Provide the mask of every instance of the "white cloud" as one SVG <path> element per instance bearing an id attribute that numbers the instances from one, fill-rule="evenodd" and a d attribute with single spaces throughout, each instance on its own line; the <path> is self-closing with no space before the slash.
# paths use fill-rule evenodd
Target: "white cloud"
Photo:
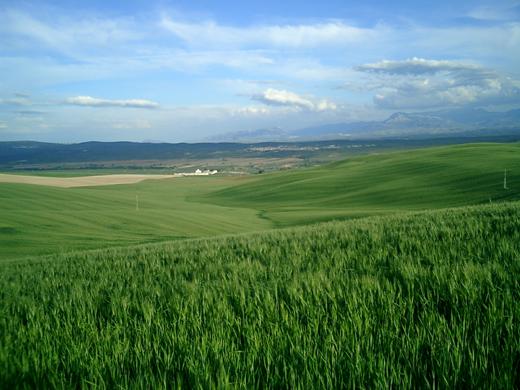
<path id="1" fill-rule="evenodd" d="M 270 25 L 243 27 L 234 27 L 219 25 L 213 21 L 197 22 L 192 23 L 176 21 L 164 15 L 159 23 L 162 27 L 190 45 L 201 46 L 240 47 L 253 45 L 296 48 L 303 47 L 314 47 L 324 45 L 343 45 L 373 39 L 378 33 L 373 29 L 368 29 L 351 26 L 339 21 L 331 21 L 323 23 L 311 24 L 277 25 Z"/>
<path id="2" fill-rule="evenodd" d="M 114 122 L 111 127 L 114 129 L 121 130 L 147 129 L 151 129 L 152 128 L 152 124 L 147 120 L 134 120 L 132 121 L 126 121 Z"/>
<path id="3" fill-rule="evenodd" d="M 446 60 L 441 61 L 417 58 L 400 61 L 384 61 L 355 67 L 356 70 L 372 75 L 364 85 L 366 89 L 375 91 L 374 102 L 378 107 L 390 109 L 423 108 L 470 104 L 479 105 L 514 103 L 520 103 L 520 90 L 518 81 L 502 75 L 493 70 L 478 65 Z"/>
<path id="4" fill-rule="evenodd" d="M 343 65 L 331 65 L 325 64 L 321 61 L 311 57 L 305 56 L 306 57 L 286 58 L 281 59 L 269 70 L 278 75 L 277 79 L 287 79 L 323 82 L 345 79 L 351 76 L 355 72 Z"/>
<path id="5" fill-rule="evenodd" d="M 426 53 L 430 56 L 438 56 L 441 52 L 443 57 L 447 56 L 477 60 L 501 59 L 504 64 L 518 63 L 520 56 L 516 53 L 520 53 L 520 23 L 516 21 L 487 26 L 428 27 L 418 27 L 400 32 L 396 30 L 389 36 L 393 44 L 405 45 L 407 52 Z"/>
<path id="6" fill-rule="evenodd" d="M 3 122 L 0 122 L 0 129 L 5 129 L 7 128 L 7 124 Z"/>
<path id="7" fill-rule="evenodd" d="M 318 111 L 322 111 L 335 110 L 337 109 L 337 105 L 333 102 L 326 100 L 321 100 L 315 104 L 315 109 Z"/>
<path id="8" fill-rule="evenodd" d="M 22 96 L 18 96 L 18 94 L 15 94 L 15 97 L 11 98 L 4 99 L 0 99 L 0 105 L 8 105 L 23 106 L 27 106 L 32 104 L 31 100 L 27 97 Z"/>
<path id="9" fill-rule="evenodd" d="M 252 99 L 269 105 L 284 106 L 292 106 L 312 110 L 314 107 L 314 103 L 311 101 L 298 95 L 295 93 L 284 90 L 280 90 L 269 88 L 261 93 L 253 96 Z"/>
<path id="10" fill-rule="evenodd" d="M 231 110 L 231 114 L 234 115 L 254 116 L 270 114 L 271 110 L 265 107 L 249 106 L 247 107 L 242 107 L 234 109 Z"/>
<path id="11" fill-rule="evenodd" d="M 253 50 L 243 50 L 193 51 L 177 50 L 173 51 L 169 50 L 159 55 L 153 55 L 143 58 L 143 65 L 153 66 L 163 68 L 177 69 L 189 72 L 208 66 L 215 65 L 223 65 L 232 68 L 255 68 L 273 64 L 274 60 L 261 51 Z"/>
<path id="12" fill-rule="evenodd" d="M 520 23 L 518 18 L 499 22 L 500 15 L 493 15 L 494 22 L 432 25 L 421 25 L 421 20 L 411 21 L 396 20 L 393 26 L 378 24 L 359 28 L 346 21 L 327 19 L 253 25 L 225 25 L 216 21 L 186 22 L 183 16 L 176 18 L 149 13 L 121 17 L 85 12 L 85 8 L 64 11 L 59 7 L 13 3 L 10 7 L 0 7 L 0 73 L 8 76 L 1 80 L 3 108 L 11 104 L 2 116 L 12 131 L 23 125 L 8 116 L 37 117 L 23 107 L 14 107 L 33 101 L 31 108 L 44 105 L 51 131 L 72 136 L 72 129 L 82 133 L 83 139 L 128 135 L 132 131 L 105 131 L 110 128 L 125 129 L 152 126 L 149 133 L 161 128 L 160 139 L 195 138 L 200 133 L 223 130 L 276 126 L 295 127 L 337 121 L 371 119 L 385 111 L 374 108 L 431 108 L 445 105 L 488 104 L 519 102 L 520 74 Z M 155 110 L 121 109 L 121 107 L 156 108 L 158 103 L 141 99 L 112 100 L 99 98 L 107 90 L 116 90 L 122 85 L 131 86 L 134 91 L 158 88 L 157 100 L 180 101 L 184 95 L 192 106 Z M 87 85 L 90 96 L 73 96 L 66 101 L 39 95 L 43 91 L 65 91 L 72 85 Z M 222 106 L 221 101 L 236 102 L 237 95 L 252 98 L 251 107 Z M 108 107 L 93 114 L 89 110 L 64 108 L 63 103 L 79 106 Z M 350 84 L 348 93 L 329 89 L 343 81 Z M 324 95 L 336 100 L 339 93 L 347 106 L 318 98 Z M 487 18 L 488 10 L 476 10 L 473 17 Z M 500 70 L 491 70 L 477 64 L 499 64 Z M 9 95 L 14 91 L 28 92 L 34 97 Z M 404 61 L 377 61 L 381 58 L 410 58 Z M 157 85 L 158 78 L 165 75 L 169 85 Z M 312 91 L 314 96 L 290 91 Z M 174 83 L 176 96 L 168 95 Z M 30 123 L 25 128 L 38 128 L 37 124 Z M 352 65 L 371 62 L 356 69 Z M 460 58 L 450 62 L 445 58 Z M 258 80 L 276 80 L 263 83 Z"/>
<path id="13" fill-rule="evenodd" d="M 433 74 L 441 72 L 476 71 L 474 70 L 482 71 L 479 67 L 471 64 L 467 64 L 455 61 L 439 60 L 432 60 L 414 57 L 410 59 L 399 61 L 383 60 L 376 63 L 362 65 L 354 68 L 357 70 L 363 72 L 368 72 L 395 75 L 420 75 Z"/>
<path id="14" fill-rule="evenodd" d="M 268 105 L 277 106 L 283 106 L 312 111 L 319 111 L 334 110 L 337 108 L 336 104 L 327 100 L 315 101 L 292 92 L 284 90 L 280 90 L 272 88 L 269 88 L 261 93 L 253 95 L 252 99 Z"/>
<path id="15" fill-rule="evenodd" d="M 469 17 L 477 20 L 490 21 L 499 21 L 518 20 L 520 13 L 520 2 L 514 2 L 514 4 L 493 4 L 493 6 L 479 6 L 471 10 L 467 15 Z"/>
<path id="16" fill-rule="evenodd" d="M 102 15 L 63 13 L 50 17 L 52 10 L 33 14 L 14 9 L 0 9 L 0 48 L 11 54 L 1 57 L 0 71 L 16 69 L 17 81 L 8 87 L 13 89 L 24 83 L 23 87 L 81 80 L 106 79 L 123 76 L 132 77 L 138 73 L 163 69 L 191 73 L 207 71 L 213 65 L 252 72 L 241 77 L 285 78 L 320 81 L 345 79 L 345 69 L 355 63 L 362 63 L 376 53 L 389 57 L 412 53 L 481 59 L 492 58 L 502 62 L 512 70 L 520 62 L 520 28 L 520 23 L 514 21 L 491 26 L 451 27 L 426 28 L 416 24 L 393 27 L 378 24 L 368 27 L 356 27 L 342 20 L 323 20 L 313 23 L 275 24 L 252 25 L 243 27 L 223 25 L 213 21 L 183 22 L 166 15 L 156 18 L 152 16 L 110 18 Z M 68 61 L 55 57 L 57 51 L 65 56 Z M 39 66 L 33 66 L 36 57 Z"/>
<path id="17" fill-rule="evenodd" d="M 37 19 L 28 13 L 13 9 L 0 10 L 0 33 L 5 36 L 7 45 L 26 47 L 30 44 L 27 40 L 36 42 L 46 47 L 70 54 L 79 53 L 88 48 L 96 48 L 117 49 L 117 44 L 136 40 L 144 36 L 131 19 L 124 19 L 97 17 L 84 17 L 79 18 L 65 17 L 61 14 L 52 16 L 52 19 Z"/>
<path id="18" fill-rule="evenodd" d="M 74 97 L 66 98 L 65 103 L 73 105 L 83 106 L 100 107 L 121 107 L 144 108 L 149 109 L 158 108 L 159 104 L 150 100 L 140 99 L 111 100 L 107 99 L 101 99 L 88 96 L 78 96 Z"/>

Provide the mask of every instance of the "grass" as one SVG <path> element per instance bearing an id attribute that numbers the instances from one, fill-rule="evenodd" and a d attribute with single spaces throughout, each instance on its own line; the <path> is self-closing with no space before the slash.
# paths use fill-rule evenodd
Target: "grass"
<path id="1" fill-rule="evenodd" d="M 106 186 L 67 189 L 18 184 L 0 184 L 0 260 L 82 249 L 129 245 L 138 243 L 170 240 L 268 229 L 272 226 L 270 222 L 259 218 L 255 210 L 189 202 L 185 199 L 190 195 L 233 185 L 233 178 L 186 178 L 167 180 L 152 180 L 130 185 Z M 139 198 L 139 211 L 136 211 L 136 194 Z"/>
<path id="2" fill-rule="evenodd" d="M 356 157 L 320 167 L 246 177 L 202 177 L 143 182 L 133 185 L 127 185 L 64 189 L 17 184 L 0 184 L 0 259 L 8 259 L 82 249 L 86 249 L 265 230 L 275 227 L 293 226 L 331 220 L 398 213 L 405 211 L 460 206 L 520 199 L 520 143 L 504 144 L 475 144 L 432 148 Z M 503 172 L 507 167 L 509 190 L 503 190 Z M 135 211 L 135 197 L 138 193 L 140 209 Z M 76 170 L 65 174 L 76 175 Z"/>
<path id="3" fill-rule="evenodd" d="M 278 226 L 288 226 L 338 218 L 348 218 L 378 214 L 385 214 L 413 210 L 422 210 L 520 199 L 520 143 L 506 144 L 473 144 L 431 148 L 356 157 L 316 168 L 260 176 L 244 185 L 225 188 L 195 198 L 216 204 L 237 207 L 245 207 L 262 210 L 262 215 Z M 504 168 L 508 170 L 508 190 L 503 189 Z"/>
<path id="4" fill-rule="evenodd" d="M 243 178 L 221 177 L 185 178 L 116 186 L 65 189 L 17 184 L 0 184 L 0 309 L 0 388 L 252 388 L 520 388 L 520 204 L 520 144 L 481 144 L 435 148 L 357 157 L 316 168 Z M 274 227 L 310 224 L 322 220 L 358 218 L 270 231 Z M 503 189 L 503 170 L 508 169 L 508 190 Z M 135 195 L 140 197 L 139 212 L 135 208 Z"/>
<path id="5" fill-rule="evenodd" d="M 262 233 L 65 254 L 0 264 L 0 382 L 3 387 L 197 388 L 230 387 L 309 388 L 423 388 L 518 388 L 520 379 L 520 203 L 516 202 L 346 221 Z"/>

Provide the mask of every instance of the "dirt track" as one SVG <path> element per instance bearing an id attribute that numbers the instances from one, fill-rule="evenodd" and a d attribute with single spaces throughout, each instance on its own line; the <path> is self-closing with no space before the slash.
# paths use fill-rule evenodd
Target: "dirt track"
<path id="1" fill-rule="evenodd" d="M 0 183 L 15 183 L 41 185 L 66 188 L 92 186 L 114 185 L 121 184 L 131 184 L 150 179 L 164 179 L 177 177 L 181 176 L 178 174 L 168 175 L 148 174 L 119 174 L 94 176 L 72 177 L 63 178 L 57 177 L 31 176 L 23 175 L 0 174 Z"/>

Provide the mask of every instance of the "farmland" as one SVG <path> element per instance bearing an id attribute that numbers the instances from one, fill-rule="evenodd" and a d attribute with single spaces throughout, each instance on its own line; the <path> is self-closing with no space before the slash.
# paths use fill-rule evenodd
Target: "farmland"
<path id="1" fill-rule="evenodd" d="M 330 219 L 392 213 L 403 211 L 450 207 L 520 199 L 520 143 L 507 144 L 472 144 L 421 149 L 356 157 L 311 169 L 291 171 L 260 177 L 242 186 L 222 189 L 200 197 L 216 204 L 252 207 L 263 211 L 264 216 L 280 226 L 284 226 Z M 504 169 L 509 169 L 508 180 L 510 189 L 503 189 Z"/>
<path id="2" fill-rule="evenodd" d="M 240 177 L 229 176 L 181 178 L 141 182 L 129 185 L 86 187 L 80 188 L 56 188 L 18 184 L 0 183 L 0 258 L 4 259 L 82 249 L 88 249 L 265 230 L 276 227 L 286 227 L 331 220 L 356 218 L 373 215 L 382 215 L 408 211 L 469 205 L 520 199 L 520 143 L 505 144 L 476 144 L 440 147 L 354 157 L 319 167 Z M 504 169 L 508 169 L 509 190 L 503 188 Z M 139 210 L 136 210 L 136 195 L 139 199 Z M 79 175 L 78 171 L 66 175 Z"/>
<path id="3" fill-rule="evenodd" d="M 516 202 L 510 203 L 354 220 L 255 234 L 56 255 L 49 258 L 3 263 L 0 279 L 0 383 L 7 387 L 65 387 L 98 386 L 103 388 L 232 387 L 375 388 L 402 387 L 517 388 L 520 347 L 520 257 L 520 206 Z"/>
<path id="4" fill-rule="evenodd" d="M 266 229 L 272 227 L 269 222 L 259 218 L 254 210 L 189 202 L 185 199 L 193 194 L 229 185 L 228 178 L 187 177 L 168 180 L 145 181 L 130 185 L 69 188 L 59 188 L 0 183 L 0 196 L 2 204 L 0 223 L 0 245 L 3 259 L 31 255 L 114 246 L 123 246 L 137 243 L 162 241 Z M 136 210 L 136 194 L 139 199 L 139 210 Z"/>
<path id="5" fill-rule="evenodd" d="M 341 388 L 435 387 L 440 388 L 516 388 L 520 380 L 520 227 L 520 143 L 459 145 L 359 156 L 316 167 L 258 175 L 185 177 L 125 184 L 69 188 L 0 183 L 0 271 L 0 383 L 3 387 L 206 388 L 218 387 Z M 77 177 L 81 172 L 67 172 L 63 176 Z M 504 189 L 504 169 L 508 171 Z"/>
<path id="6" fill-rule="evenodd" d="M 412 1 L 112 1 L 0 0 L 0 369 L 0 389 L 272 389 L 289 390 L 356 389 L 520 389 L 520 0 Z"/>

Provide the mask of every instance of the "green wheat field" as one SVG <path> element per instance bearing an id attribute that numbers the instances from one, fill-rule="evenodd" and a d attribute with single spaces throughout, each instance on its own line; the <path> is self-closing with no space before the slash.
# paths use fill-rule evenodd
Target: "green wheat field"
<path id="1" fill-rule="evenodd" d="M 0 184 L 0 382 L 3 388 L 370 388 L 520 388 L 520 143 L 459 145 L 355 157 L 320 167 L 244 177 L 211 177 L 148 181 L 130 185 L 64 189 L 20 184 Z M 502 181 L 507 168 L 507 189 Z"/>

